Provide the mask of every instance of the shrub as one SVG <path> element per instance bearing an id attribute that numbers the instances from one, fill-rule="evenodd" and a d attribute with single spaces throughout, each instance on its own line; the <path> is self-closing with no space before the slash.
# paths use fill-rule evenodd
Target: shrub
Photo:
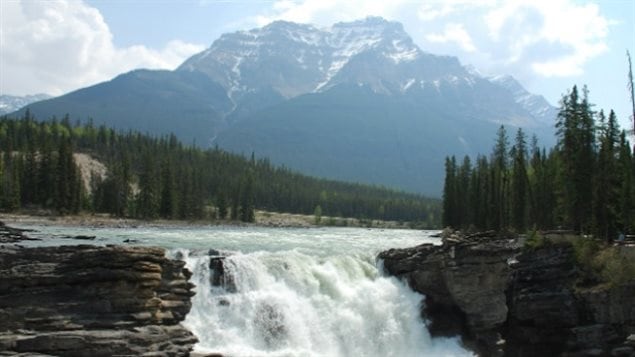
<path id="1" fill-rule="evenodd" d="M 609 247 L 598 252 L 593 259 L 592 264 L 595 271 L 599 273 L 603 280 L 614 286 L 622 284 L 634 279 L 635 279 L 635 263 L 623 254 L 625 249 L 629 249 L 631 248 L 613 247 Z"/>
<path id="2" fill-rule="evenodd" d="M 530 250 L 538 249 L 547 245 L 550 243 L 548 239 L 543 235 L 539 233 L 535 230 L 534 230 L 529 233 L 529 235 L 524 244 L 524 248 Z"/>

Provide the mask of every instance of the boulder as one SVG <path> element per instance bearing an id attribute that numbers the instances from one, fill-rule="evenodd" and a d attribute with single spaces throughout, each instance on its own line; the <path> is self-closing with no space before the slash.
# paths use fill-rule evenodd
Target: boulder
<path id="1" fill-rule="evenodd" d="M 519 250 L 514 243 L 506 239 L 492 239 L 482 242 L 455 239 L 440 246 L 428 244 L 406 249 L 392 249 L 379 255 L 387 272 L 406 279 L 413 289 L 425 295 L 425 303 L 422 313 L 431 322 L 429 329 L 435 335 L 462 335 L 466 344 L 487 355 L 500 355 L 500 336 L 499 329 L 505 322 L 508 314 L 505 291 L 511 271 L 508 264 L 508 257 Z M 479 241 L 483 237 L 477 234 Z"/>
<path id="2" fill-rule="evenodd" d="M 163 248 L 122 246 L 110 246 L 102 247 L 86 245 L 28 248 L 12 245 L 0 246 L 0 353 L 32 353 L 71 356 L 147 355 L 160 356 L 180 356 L 188 354 L 196 340 L 192 333 L 179 324 L 190 310 L 193 284 L 189 283 L 190 272 L 184 268 L 184 262 L 166 258 Z"/>

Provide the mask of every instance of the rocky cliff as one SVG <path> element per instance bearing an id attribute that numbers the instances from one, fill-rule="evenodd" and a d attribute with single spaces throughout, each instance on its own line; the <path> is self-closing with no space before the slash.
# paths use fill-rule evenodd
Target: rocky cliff
<path id="1" fill-rule="evenodd" d="M 570 244 L 550 244 L 534 249 L 523 249 L 519 240 L 512 237 L 472 237 L 459 240 L 445 240 L 441 247 L 429 244 L 406 249 L 393 249 L 379 254 L 387 272 L 406 280 L 413 289 L 425 295 L 425 302 L 422 314 L 430 321 L 429 328 L 433 335 L 461 335 L 466 346 L 483 356 L 553 356 L 557 355 L 578 356 L 634 356 L 635 342 L 635 289 L 635 281 L 615 286 L 605 284 L 582 288 L 578 286 L 580 271 L 576 265 L 573 250 Z"/>
<path id="2" fill-rule="evenodd" d="M 2 245 L 0 249 L 0 354 L 25 353 L 71 356 L 108 356 L 119 355 L 174 356 L 188 355 L 196 341 L 194 335 L 179 324 L 190 310 L 193 285 L 187 281 L 190 275 L 183 262 L 167 259 L 162 248 L 113 246 L 99 247 L 89 245 L 28 248 L 12 245 Z"/>

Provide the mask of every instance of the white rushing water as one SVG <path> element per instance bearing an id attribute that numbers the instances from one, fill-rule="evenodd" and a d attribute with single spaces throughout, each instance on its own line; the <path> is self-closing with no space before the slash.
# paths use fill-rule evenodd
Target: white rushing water
<path id="1" fill-rule="evenodd" d="M 135 244 L 164 246 L 169 249 L 172 256 L 184 259 L 188 268 L 193 272 L 192 281 L 196 285 L 192 308 L 183 324 L 200 339 L 194 351 L 204 353 L 219 353 L 230 356 L 471 356 L 469 352 L 461 348 L 456 338 L 431 338 L 419 315 L 422 296 L 414 292 L 396 278 L 382 275 L 375 257 L 380 251 L 390 248 L 406 247 L 435 241 L 427 232 L 400 230 L 374 230 L 345 228 L 297 229 L 237 228 L 232 227 L 186 228 L 91 229 L 87 228 L 33 227 L 39 230 L 31 236 L 50 237 L 36 245 L 82 243 L 61 238 L 65 235 L 96 235 L 95 244 L 121 243 L 125 239 L 134 240 Z M 212 286 L 214 270 L 210 268 L 210 261 L 219 251 L 222 256 L 226 285 Z"/>

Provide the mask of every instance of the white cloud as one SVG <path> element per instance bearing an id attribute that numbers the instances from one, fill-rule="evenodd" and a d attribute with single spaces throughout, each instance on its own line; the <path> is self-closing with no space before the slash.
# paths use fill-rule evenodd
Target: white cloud
<path id="1" fill-rule="evenodd" d="M 579 2 L 575 0 L 449 0 L 442 1 L 381 0 L 274 0 L 265 12 L 255 16 L 258 10 L 248 14 L 249 18 L 232 28 L 261 26 L 278 19 L 326 26 L 341 21 L 349 21 L 375 15 L 402 22 L 405 28 L 424 51 L 458 56 L 463 63 L 471 64 L 485 73 L 512 73 L 519 78 L 570 76 L 582 74 L 588 62 L 607 51 L 608 30 L 615 23 L 601 14 L 597 4 Z M 33 1 L 0 0 L 0 93 L 23 94 L 42 92 L 57 94 L 109 79 L 116 75 L 139 67 L 173 69 L 189 56 L 204 49 L 203 45 L 190 44 L 177 40 L 169 42 L 162 48 L 151 48 L 142 45 L 123 47 L 115 46 L 110 29 L 98 10 L 79 0 Z M 198 0 L 204 3 L 210 0 Z"/>
<path id="2" fill-rule="evenodd" d="M 283 20 L 304 23 L 311 23 L 325 26 L 333 24 L 334 22 L 355 20 L 369 16 L 380 16 L 390 19 L 395 19 L 404 6 L 412 6 L 412 2 L 408 0 L 394 0 L 390 1 L 380 0 L 351 0 L 347 1 L 331 0 L 308 0 L 300 1 L 278 0 L 273 3 L 271 12 L 257 17 L 255 22 L 258 26 L 262 26 L 276 20 Z"/>
<path id="3" fill-rule="evenodd" d="M 442 34 L 431 34 L 426 36 L 426 39 L 431 42 L 442 43 L 454 42 L 460 46 L 460 48 L 467 52 L 472 52 L 477 51 L 470 36 L 467 32 L 462 24 L 451 23 L 446 25 L 444 30 Z"/>
<path id="4" fill-rule="evenodd" d="M 27 94 L 41 92 L 57 95 L 85 86 L 109 79 L 118 74 L 137 68 L 173 69 L 186 58 L 204 49 L 203 45 L 189 44 L 178 40 L 170 41 L 161 49 L 154 49 L 141 45 L 120 48 L 114 45 L 112 33 L 98 10 L 78 0 L 61 0 L 57 1 L 2 1 L 0 15 L 1 25 L 0 40 L 0 94 Z"/>
<path id="5" fill-rule="evenodd" d="M 324 26 L 339 21 L 349 21 L 373 15 L 378 15 L 393 20 L 401 21 L 425 51 L 459 56 L 463 62 L 470 63 L 487 72 L 506 72 L 528 77 L 537 75 L 546 77 L 579 75 L 583 73 L 587 62 L 608 50 L 607 44 L 608 28 L 613 22 L 601 14 L 597 4 L 568 0 L 440 0 L 420 2 L 408 0 L 352 0 L 344 2 L 336 0 L 278 0 L 273 3 L 269 12 L 252 19 L 254 25 L 261 26 L 278 19 L 306 23 L 311 23 Z"/>
<path id="6" fill-rule="evenodd" d="M 512 73 L 526 72 L 527 77 L 531 74 L 549 77 L 563 77 L 584 74 L 584 67 L 588 61 L 600 55 L 608 50 L 607 41 L 608 29 L 614 22 L 601 14 L 598 5 L 593 3 L 582 3 L 571 0 L 514 0 L 512 1 L 490 1 L 468 2 L 457 1 L 427 3 L 421 6 L 418 13 L 420 19 L 425 20 L 428 28 L 432 29 L 446 26 L 443 33 L 426 34 L 422 36 L 429 44 L 445 44 L 444 50 L 448 51 L 465 59 L 464 52 L 471 55 L 475 65 L 488 71 L 497 71 L 506 70 Z M 443 24 L 452 23 L 461 23 L 461 28 Z M 453 43 L 455 48 L 447 46 Z"/>
<path id="7" fill-rule="evenodd" d="M 543 48 L 535 44 L 546 43 L 556 45 L 565 50 L 555 54 L 551 53 L 544 53 L 545 58 L 541 60 L 535 59 L 530 62 L 531 68 L 538 74 L 545 76 L 569 76 L 582 74 L 584 65 L 589 60 L 605 52 L 608 48 L 605 42 L 608 34 L 608 28 L 610 21 L 601 15 L 597 4 L 590 3 L 582 4 L 566 0 L 551 0 L 547 1 L 521 1 L 509 2 L 499 8 L 489 11 L 485 18 L 491 38 L 495 41 L 501 41 L 510 48 L 510 61 L 515 62 L 532 55 L 523 53 L 528 49 L 535 48 Z"/>
<path id="8" fill-rule="evenodd" d="M 418 18 L 423 21 L 430 21 L 437 20 L 448 17 L 450 15 L 469 11 L 470 9 L 477 8 L 487 7 L 496 5 L 497 1 L 495 0 L 447 0 L 443 1 L 439 1 L 425 2 L 420 5 L 417 11 Z"/>

